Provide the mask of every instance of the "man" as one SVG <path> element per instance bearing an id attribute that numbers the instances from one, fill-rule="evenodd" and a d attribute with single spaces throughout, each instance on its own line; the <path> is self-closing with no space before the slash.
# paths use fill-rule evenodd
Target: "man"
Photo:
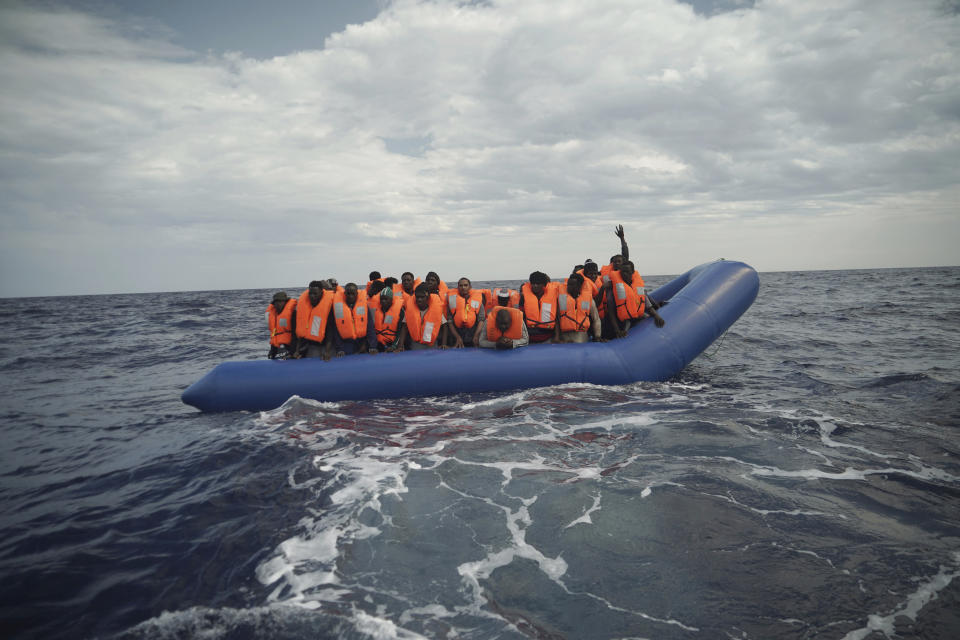
<path id="1" fill-rule="evenodd" d="M 528 282 L 521 287 L 520 298 L 521 307 L 529 333 L 531 343 L 537 343 L 551 341 L 554 337 L 556 321 L 556 307 L 558 291 L 558 283 L 551 283 L 548 276 L 542 272 L 536 271 L 530 274 Z"/>
<path id="2" fill-rule="evenodd" d="M 558 320 L 556 324 L 554 341 L 565 343 L 584 343 L 589 340 L 588 329 L 592 330 L 595 341 L 602 342 L 607 341 L 602 338 L 600 320 L 591 290 L 586 286 L 582 275 L 574 273 L 567 280 L 565 287 L 561 287 L 558 296 L 557 306 Z"/>
<path id="3" fill-rule="evenodd" d="M 618 270 L 622 262 L 629 259 L 629 250 L 625 238 L 624 229 L 622 225 L 618 225 L 615 229 L 615 235 L 619 238 L 621 247 L 621 253 L 610 257 L 610 263 L 604 266 L 601 271 L 602 276 L 608 276 L 610 272 Z"/>
<path id="4" fill-rule="evenodd" d="M 512 308 L 520 308 L 520 295 L 517 290 L 506 288 L 497 288 L 492 290 L 491 294 L 486 302 L 485 309 L 487 313 L 496 305 Z"/>
<path id="5" fill-rule="evenodd" d="M 421 284 L 420 280 L 415 278 L 411 272 L 404 272 L 401 276 L 399 288 L 399 292 L 395 287 L 395 293 L 403 293 L 405 303 L 408 298 L 412 298 L 414 295 L 415 288 Z"/>
<path id="6" fill-rule="evenodd" d="M 646 304 L 647 298 L 642 277 L 635 272 L 633 263 L 629 260 L 623 262 L 620 266 L 619 271 L 611 272 L 611 289 L 607 297 L 607 315 L 617 338 L 626 337 L 630 329 L 634 325 L 647 314 L 653 317 L 657 328 L 662 328 L 666 322 L 660 317 L 652 304 Z"/>
<path id="7" fill-rule="evenodd" d="M 473 339 L 477 323 L 483 319 L 486 302 L 484 292 L 479 290 L 473 290 L 471 282 L 467 277 L 459 278 L 456 292 L 448 291 L 447 298 L 449 319 L 456 331 L 449 331 L 451 336 L 459 337 L 454 346 L 458 348 L 465 346 L 475 346 Z"/>
<path id="8" fill-rule="evenodd" d="M 372 290 L 372 285 L 375 283 L 382 283 L 383 281 L 382 277 L 379 271 L 374 270 L 369 273 L 368 278 L 368 282 L 366 288 L 367 295 L 368 299 L 372 298 L 376 294 Z"/>
<path id="9" fill-rule="evenodd" d="M 296 358 L 309 357 L 322 357 L 325 361 L 330 359 L 329 349 L 332 339 L 328 326 L 333 297 L 333 293 L 324 290 L 323 282 L 314 280 L 310 282 L 307 291 L 303 292 L 297 302 L 296 332 L 298 340 Z"/>
<path id="10" fill-rule="evenodd" d="M 474 339 L 480 348 L 512 349 L 526 346 L 530 340 L 522 311 L 518 309 L 496 306 L 486 315 L 485 319 L 478 327 Z"/>
<path id="11" fill-rule="evenodd" d="M 377 297 L 377 304 L 368 322 L 372 330 L 373 340 L 370 344 L 369 353 L 374 354 L 378 352 L 393 352 L 397 345 L 398 329 L 403 320 L 404 314 L 403 306 L 404 300 L 402 294 L 396 294 L 389 288 L 384 288 Z"/>
<path id="12" fill-rule="evenodd" d="M 337 358 L 356 353 L 367 353 L 369 349 L 368 344 L 368 310 L 366 296 L 366 291 L 360 291 L 355 283 L 350 282 L 342 289 L 334 293 L 333 304 L 333 321 L 337 330 L 332 334 Z"/>
<path id="13" fill-rule="evenodd" d="M 404 322 L 400 329 L 396 351 L 402 351 L 406 348 L 417 350 L 434 348 L 447 349 L 447 320 L 444 314 L 443 304 L 437 296 L 431 294 L 426 284 L 421 284 L 416 287 L 413 297 L 408 297 L 404 303 Z"/>
<path id="14" fill-rule="evenodd" d="M 447 298 L 448 288 L 445 282 L 442 281 L 436 272 L 431 271 L 426 274 L 424 281 L 424 284 L 426 284 L 431 294 L 437 295 L 444 302 Z"/>
<path id="15" fill-rule="evenodd" d="M 267 307 L 267 319 L 270 332 L 270 348 L 267 358 L 272 359 L 286 359 L 296 353 L 296 337 L 295 333 L 296 319 L 296 300 L 290 299 L 284 290 L 274 294 L 271 304 Z"/>

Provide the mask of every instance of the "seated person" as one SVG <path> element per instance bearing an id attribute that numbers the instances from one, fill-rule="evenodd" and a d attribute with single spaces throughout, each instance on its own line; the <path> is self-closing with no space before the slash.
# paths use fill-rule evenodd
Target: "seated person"
<path id="1" fill-rule="evenodd" d="M 496 305 L 513 308 L 520 308 L 520 296 L 519 292 L 513 289 L 505 288 L 495 288 L 487 299 L 485 305 L 486 312 L 488 312 Z"/>
<path id="2" fill-rule="evenodd" d="M 332 310 L 333 314 L 333 320 L 336 330 L 333 334 L 334 349 L 338 358 L 350 354 L 368 352 L 368 308 L 365 290 L 361 291 L 356 284 L 352 282 L 334 293 Z"/>
<path id="3" fill-rule="evenodd" d="M 421 284 L 416 287 L 413 296 L 407 297 L 404 303 L 404 322 L 400 329 L 396 351 L 402 351 L 407 348 L 417 350 L 434 348 L 447 349 L 446 343 L 448 327 L 443 304 L 438 296 L 431 294 L 426 284 Z"/>
<path id="4" fill-rule="evenodd" d="M 424 284 L 426 284 L 431 294 L 437 295 L 441 300 L 446 301 L 448 292 L 448 288 L 445 282 L 442 281 L 436 272 L 431 271 L 426 274 L 424 281 Z"/>
<path id="5" fill-rule="evenodd" d="M 583 343 L 588 342 L 589 338 L 588 330 L 592 330 L 595 341 L 606 342 L 602 337 L 600 320 L 591 290 L 586 285 L 582 275 L 575 273 L 568 278 L 565 286 L 560 288 L 558 295 L 557 308 L 558 320 L 556 324 L 554 341 L 565 343 Z"/>
<path id="6" fill-rule="evenodd" d="M 465 346 L 475 346 L 473 339 L 477 323 L 483 320 L 485 304 L 485 295 L 483 291 L 472 289 L 472 283 L 468 278 L 464 277 L 458 280 L 457 291 L 448 291 L 447 298 L 448 315 L 453 325 L 450 335 L 455 338 L 459 336 L 454 345 L 458 348 Z"/>
<path id="7" fill-rule="evenodd" d="M 659 316 L 653 306 L 646 303 L 647 298 L 642 277 L 635 272 L 633 263 L 629 260 L 622 262 L 618 271 L 611 272 L 611 289 L 607 296 L 607 315 L 616 337 L 621 338 L 627 335 L 631 327 L 646 315 L 654 317 L 656 327 L 661 328 L 665 325 L 665 321 Z"/>
<path id="8" fill-rule="evenodd" d="M 374 295 L 374 293 L 371 289 L 371 287 L 374 283 L 383 281 L 382 277 L 379 271 L 374 270 L 369 273 L 368 278 L 368 282 L 366 288 L 368 299 Z"/>
<path id="9" fill-rule="evenodd" d="M 272 359 L 286 359 L 296 353 L 296 336 L 295 332 L 296 320 L 296 300 L 290 299 L 284 290 L 274 294 L 271 304 L 267 307 L 267 319 L 270 332 L 270 348 L 267 358 Z"/>
<path id="10" fill-rule="evenodd" d="M 378 352 L 393 352 L 397 347 L 398 329 L 403 322 L 404 312 L 403 308 L 404 298 L 402 294 L 395 294 L 391 288 L 385 286 L 377 297 L 377 305 L 370 314 L 368 322 L 370 329 L 367 334 L 373 337 L 371 342 L 369 336 L 368 341 L 371 347 L 369 353 L 374 354 Z"/>
<path id="11" fill-rule="evenodd" d="M 329 349 L 332 342 L 332 331 L 327 331 L 331 315 L 330 312 L 333 300 L 333 292 L 324 289 L 324 282 L 315 280 L 309 283 L 308 290 L 303 292 L 297 302 L 298 313 L 296 319 L 297 348 L 294 357 L 299 358 L 306 357 L 310 358 L 321 357 L 326 360 L 330 359 Z"/>
<path id="12" fill-rule="evenodd" d="M 526 346 L 529 342 L 529 336 L 522 312 L 518 309 L 496 306 L 486 315 L 485 320 L 478 325 L 475 335 L 475 343 L 482 348 L 511 349 Z"/>
<path id="13" fill-rule="evenodd" d="M 409 272 L 404 272 L 401 276 L 399 285 L 394 286 L 394 293 L 403 293 L 404 301 L 408 298 L 412 298 L 414 294 L 415 288 L 421 284 L 420 280 L 415 278 L 413 273 Z"/>
<path id="14" fill-rule="evenodd" d="M 544 273 L 536 271 L 529 275 L 529 282 L 521 286 L 520 299 L 521 307 L 529 333 L 531 343 L 552 341 L 555 332 L 556 320 L 556 308 L 558 289 L 558 283 L 550 282 L 549 277 Z"/>

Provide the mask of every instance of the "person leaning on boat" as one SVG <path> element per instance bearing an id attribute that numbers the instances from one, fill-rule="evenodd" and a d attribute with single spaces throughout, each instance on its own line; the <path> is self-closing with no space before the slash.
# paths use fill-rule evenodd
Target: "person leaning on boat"
<path id="1" fill-rule="evenodd" d="M 297 302 L 298 311 L 296 318 L 297 349 L 294 358 L 306 358 L 323 357 L 326 361 L 330 359 L 329 348 L 332 342 L 332 331 L 328 331 L 330 316 L 334 293 L 324 288 L 325 282 L 316 280 L 310 282 L 307 290 L 303 292 Z"/>
<path id="2" fill-rule="evenodd" d="M 557 300 L 557 320 L 555 328 L 554 342 L 563 343 L 584 343 L 589 341 L 589 335 L 588 330 L 592 330 L 595 341 L 606 342 L 602 337 L 600 320 L 593 297 L 593 289 L 586 285 L 584 277 L 578 273 L 573 273 L 567 279 L 566 284 L 560 287 Z"/>
<path id="3" fill-rule="evenodd" d="M 492 308 L 485 318 L 478 326 L 474 338 L 474 344 L 481 348 L 512 349 L 528 345 L 530 340 L 523 313 L 520 309 L 497 305 Z M 509 302 L 509 296 L 499 297 L 499 302 Z"/>
<path id="4" fill-rule="evenodd" d="M 438 296 L 430 293 L 429 288 L 426 284 L 421 284 L 416 287 L 413 296 L 407 298 L 404 303 L 404 321 L 400 329 L 396 351 L 402 351 L 406 349 L 417 350 L 434 348 L 447 349 L 446 343 L 448 328 L 448 323 L 444 313 L 443 303 Z"/>
<path id="5" fill-rule="evenodd" d="M 662 328 L 666 322 L 660 317 L 652 304 L 647 304 L 647 298 L 642 277 L 634 269 L 634 264 L 628 260 L 621 263 L 618 271 L 612 271 L 610 275 L 611 285 L 606 301 L 607 305 L 607 314 L 616 337 L 621 338 L 626 336 L 630 328 L 646 314 L 652 316 L 657 327 Z"/>
<path id="6" fill-rule="evenodd" d="M 272 359 L 286 359 L 296 353 L 296 344 L 297 338 L 295 333 L 296 319 L 296 305 L 297 301 L 289 298 L 284 290 L 274 294 L 271 303 L 267 309 L 267 320 L 270 333 L 270 348 L 267 358 Z"/>

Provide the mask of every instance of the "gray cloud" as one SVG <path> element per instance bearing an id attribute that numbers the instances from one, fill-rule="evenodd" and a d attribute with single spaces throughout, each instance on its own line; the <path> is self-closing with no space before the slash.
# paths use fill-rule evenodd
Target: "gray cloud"
<path id="1" fill-rule="evenodd" d="M 402 2 L 393 2 L 375 19 L 331 35 L 321 48 L 262 60 L 238 53 L 198 54 L 174 45 L 170 29 L 73 10 L 11 5 L 0 8 L 0 228 L 4 236 L 0 295 L 49 292 L 275 286 L 336 274 L 346 282 L 375 267 L 472 275 L 478 279 L 524 275 L 538 254 L 549 272 L 616 249 L 609 227 L 622 220 L 637 237 L 655 237 L 645 271 L 676 272 L 721 253 L 775 269 L 957 262 L 960 231 L 956 166 L 960 166 L 960 83 L 957 15 L 936 2 L 738 3 L 531 0 L 523 3 Z M 852 253 L 821 239 L 846 233 L 852 241 L 869 225 L 874 245 Z"/>

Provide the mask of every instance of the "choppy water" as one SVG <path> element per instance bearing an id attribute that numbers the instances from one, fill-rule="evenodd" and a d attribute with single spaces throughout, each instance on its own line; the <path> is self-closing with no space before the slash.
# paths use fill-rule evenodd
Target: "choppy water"
<path id="1" fill-rule="evenodd" d="M 0 349 L 0 619 L 4 637 L 25 638 L 439 638 L 960 638 L 960 314 L 960 268 L 762 274 L 759 300 L 724 337 L 673 381 L 613 387 L 569 385 L 505 394 L 323 404 L 296 399 L 271 412 L 204 415 L 179 403 L 179 392 L 223 359 L 263 358 L 267 351 L 263 312 L 272 291 L 233 291 L 7 300 L 0 314 L 5 339 Z"/>

